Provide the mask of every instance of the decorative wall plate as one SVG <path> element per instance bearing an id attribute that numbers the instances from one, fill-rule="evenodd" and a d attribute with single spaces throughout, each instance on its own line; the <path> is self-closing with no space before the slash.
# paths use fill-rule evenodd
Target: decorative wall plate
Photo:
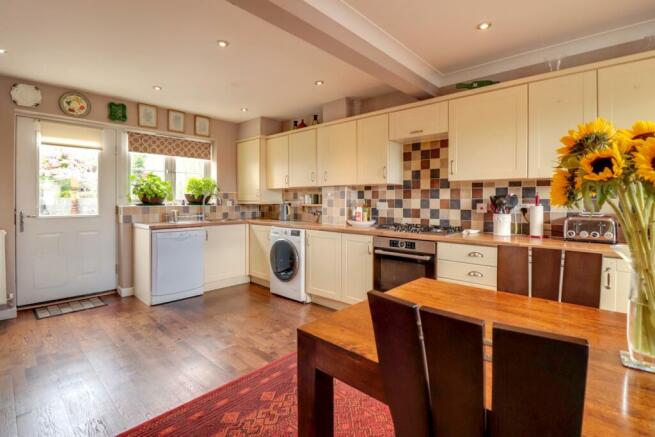
<path id="1" fill-rule="evenodd" d="M 16 105 L 26 107 L 37 107 L 42 101 L 42 94 L 39 88 L 33 85 L 18 83 L 12 86 L 10 93 L 12 100 Z"/>
<path id="2" fill-rule="evenodd" d="M 113 121 L 118 121 L 123 122 L 127 121 L 127 108 L 124 103 L 120 103 L 108 102 L 108 118 Z"/>
<path id="3" fill-rule="evenodd" d="M 72 91 L 63 94 L 59 100 L 60 109 L 66 114 L 76 117 L 85 117 L 90 113 L 91 109 L 90 100 L 79 92 Z"/>

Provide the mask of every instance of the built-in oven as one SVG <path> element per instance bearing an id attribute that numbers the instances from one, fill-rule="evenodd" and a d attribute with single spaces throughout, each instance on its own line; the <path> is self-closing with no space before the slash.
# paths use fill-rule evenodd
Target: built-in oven
<path id="1" fill-rule="evenodd" d="M 436 242 L 380 237 L 374 237 L 374 289 L 381 291 L 386 291 L 416 279 L 424 277 L 436 279 Z"/>

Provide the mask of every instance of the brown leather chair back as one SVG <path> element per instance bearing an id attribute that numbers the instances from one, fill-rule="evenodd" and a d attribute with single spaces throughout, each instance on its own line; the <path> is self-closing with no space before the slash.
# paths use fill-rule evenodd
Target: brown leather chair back
<path id="1" fill-rule="evenodd" d="M 374 330 L 380 368 L 386 400 L 391 412 L 396 437 L 426 437 L 431 435 L 430 426 L 430 403 L 423 348 L 420 336 L 418 305 L 376 291 L 369 291 L 368 299 Z"/>
<path id="2" fill-rule="evenodd" d="M 588 361 L 588 345 L 586 340 L 549 334 L 541 332 L 494 324 L 493 333 L 493 360 L 492 409 L 489 419 L 490 437 L 541 436 L 566 437 L 581 436 Z"/>
<path id="3" fill-rule="evenodd" d="M 498 290 L 528 296 L 529 292 L 529 249 L 526 247 L 501 245 L 498 246 L 497 287 Z"/>
<path id="4" fill-rule="evenodd" d="M 566 251 L 564 262 L 564 274 L 562 288 L 562 302 L 574 303 L 575 304 L 599 308 L 600 302 L 600 292 L 602 276 L 602 255 L 593 253 L 589 253 L 570 251 Z"/>
<path id="5" fill-rule="evenodd" d="M 559 293 L 560 285 L 562 250 L 547 249 L 532 247 L 532 297 L 535 297 L 557 301 L 559 300 Z"/>
<path id="6" fill-rule="evenodd" d="M 431 399 L 432 427 L 435 436 L 479 437 L 484 436 L 485 424 L 483 346 L 484 325 L 483 321 L 462 316 L 426 307 L 421 307 L 420 316 L 424 341 Z"/>

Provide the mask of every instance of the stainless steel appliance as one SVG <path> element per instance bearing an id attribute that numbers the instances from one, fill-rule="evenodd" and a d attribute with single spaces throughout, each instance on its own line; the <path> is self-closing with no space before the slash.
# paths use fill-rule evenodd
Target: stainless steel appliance
<path id="1" fill-rule="evenodd" d="M 383 237 L 376 236 L 373 240 L 374 250 L 374 290 L 385 291 L 422 277 L 436 278 L 436 265 L 437 261 L 436 252 L 436 242 Z"/>
<path id="2" fill-rule="evenodd" d="M 285 202 L 280 205 L 280 209 L 279 220 L 282 221 L 288 221 L 292 219 L 292 210 L 291 203 L 287 202 Z"/>
<path id="3" fill-rule="evenodd" d="M 424 233 L 449 234 L 462 232 L 464 229 L 460 226 L 443 226 L 433 225 L 403 224 L 394 223 L 392 224 L 384 224 L 376 226 L 376 229 L 387 230 L 395 232 L 412 233 Z"/>
<path id="4" fill-rule="evenodd" d="M 563 232 L 565 240 L 615 244 L 618 242 L 618 227 L 617 222 L 613 217 L 602 215 L 581 214 L 575 216 L 567 217 L 564 222 L 564 227 Z"/>

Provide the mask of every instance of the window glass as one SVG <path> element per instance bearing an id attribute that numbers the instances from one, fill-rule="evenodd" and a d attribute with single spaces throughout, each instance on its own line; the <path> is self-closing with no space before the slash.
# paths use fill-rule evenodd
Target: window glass
<path id="1" fill-rule="evenodd" d="M 130 176 L 140 177 L 146 173 L 151 173 L 160 177 L 161 179 L 165 179 L 166 167 L 166 156 L 155 154 L 147 154 L 134 152 L 130 152 Z"/>
<path id="2" fill-rule="evenodd" d="M 206 174 L 207 162 L 206 160 L 182 157 L 175 157 L 175 200 L 183 200 L 185 197 L 187 183 L 188 179 L 193 177 L 198 178 L 202 178 L 209 175 Z"/>
<path id="3" fill-rule="evenodd" d="M 98 183 L 99 149 L 92 149 L 41 144 L 39 148 L 39 216 L 75 216 L 98 215 Z"/>

